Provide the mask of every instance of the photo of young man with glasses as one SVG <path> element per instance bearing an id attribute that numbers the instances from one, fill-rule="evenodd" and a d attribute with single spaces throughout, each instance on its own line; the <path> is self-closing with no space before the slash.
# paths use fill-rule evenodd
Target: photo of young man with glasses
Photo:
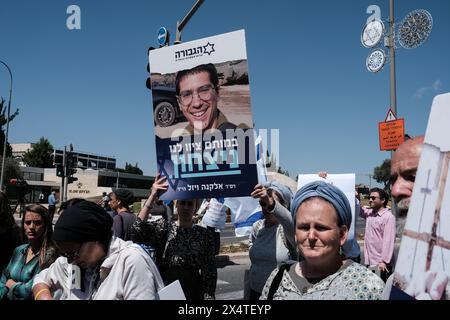
<path id="1" fill-rule="evenodd" d="M 361 208 L 360 216 L 366 220 L 364 247 L 364 253 L 365 265 L 372 267 L 377 267 L 380 272 L 381 278 L 385 281 L 392 272 L 396 231 L 395 217 L 387 207 L 388 199 L 388 194 L 383 189 L 377 188 L 370 189 L 369 203 L 369 207 Z"/>
<path id="2" fill-rule="evenodd" d="M 177 100 L 181 110 L 188 121 L 188 125 L 184 128 L 189 134 L 200 133 L 210 129 L 217 129 L 221 131 L 229 129 L 236 129 L 238 126 L 232 123 L 225 116 L 218 108 L 218 101 L 220 96 L 219 91 L 219 80 L 217 70 L 213 63 L 199 65 L 191 69 L 183 70 L 178 72 L 175 81 Z M 241 125 L 239 127 L 245 129 Z"/>

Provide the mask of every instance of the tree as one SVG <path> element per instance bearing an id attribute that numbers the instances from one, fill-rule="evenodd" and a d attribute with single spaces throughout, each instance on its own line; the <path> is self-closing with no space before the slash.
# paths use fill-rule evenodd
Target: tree
<path id="1" fill-rule="evenodd" d="M 23 173 L 22 173 L 18 164 L 16 160 L 8 156 L 5 160 L 4 182 L 4 184 L 8 184 L 10 180 L 14 178 L 18 179 L 22 179 L 23 177 Z M 0 166 L 1 168 L 2 158 L 0 155 Z"/>
<path id="2" fill-rule="evenodd" d="M 126 162 L 125 169 L 119 168 L 117 168 L 113 171 L 124 173 L 128 173 L 132 174 L 143 175 L 143 171 L 138 167 L 138 163 L 137 162 L 135 166 Z"/>
<path id="3" fill-rule="evenodd" d="M 23 159 L 24 163 L 28 166 L 43 168 L 53 167 L 53 153 L 54 149 L 50 142 L 45 138 L 41 137 L 39 141 L 35 144 L 34 144 L 32 148 L 25 153 Z"/>
<path id="4" fill-rule="evenodd" d="M 391 160 L 389 159 L 385 159 L 381 165 L 374 168 L 373 178 L 379 183 L 383 183 L 384 185 L 384 190 L 388 192 L 390 195 L 390 178 Z"/>
<path id="5" fill-rule="evenodd" d="M 6 125 L 7 121 L 7 117 L 5 114 L 7 110 L 7 105 L 5 105 L 5 101 L 2 97 L 0 103 L 0 153 L 2 156 L 3 152 L 4 145 L 5 139 L 5 134 L 4 130 L 5 130 L 4 126 Z M 12 154 L 12 149 L 9 143 L 7 143 L 6 156 L 11 158 Z M 11 122 L 19 113 L 19 109 L 17 109 L 9 118 L 9 122 Z"/>

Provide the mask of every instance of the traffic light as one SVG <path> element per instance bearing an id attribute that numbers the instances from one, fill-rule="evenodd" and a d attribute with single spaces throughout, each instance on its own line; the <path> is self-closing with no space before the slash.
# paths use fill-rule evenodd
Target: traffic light
<path id="1" fill-rule="evenodd" d="M 77 160 L 72 151 L 71 153 L 70 151 L 66 153 L 66 169 L 65 176 L 67 177 L 68 181 L 67 183 L 69 184 L 73 182 L 78 180 L 78 178 L 72 176 L 77 172 Z"/>
<path id="2" fill-rule="evenodd" d="M 64 166 L 62 164 L 58 164 L 56 167 L 56 176 L 59 177 L 65 177 L 64 172 Z"/>

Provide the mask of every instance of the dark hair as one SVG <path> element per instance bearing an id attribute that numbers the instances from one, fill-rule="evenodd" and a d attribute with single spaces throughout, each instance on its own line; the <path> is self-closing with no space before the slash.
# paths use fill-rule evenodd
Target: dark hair
<path id="1" fill-rule="evenodd" d="M 6 194 L 2 191 L 0 191 L 0 228 L 8 230 L 14 228 L 17 226 L 14 219 L 13 212 L 12 212 L 9 200 Z"/>
<path id="2" fill-rule="evenodd" d="M 45 228 L 42 239 L 41 238 L 39 264 L 42 269 L 49 266 L 47 259 L 47 253 L 50 248 L 54 249 L 54 244 L 52 239 L 53 231 L 52 224 L 52 220 L 50 215 L 48 209 L 47 209 L 41 205 L 37 204 L 33 204 L 25 207 L 25 213 L 22 218 L 22 228 L 24 234 L 24 224 L 26 215 L 27 212 L 31 212 L 40 215 L 44 223 L 44 228 Z M 26 239 L 26 235 L 23 234 L 23 239 Z"/>
<path id="3" fill-rule="evenodd" d="M 209 63 L 209 64 L 205 64 L 199 65 L 191 69 L 188 69 L 180 71 L 177 74 L 175 82 L 176 88 L 176 94 L 179 95 L 180 93 L 180 87 L 179 87 L 181 80 L 185 78 L 186 76 L 191 75 L 197 74 L 202 72 L 206 72 L 209 74 L 209 78 L 217 93 L 219 91 L 218 84 L 219 83 L 217 70 L 213 63 Z"/>
<path id="4" fill-rule="evenodd" d="M 380 199 L 384 199 L 383 204 L 384 207 L 386 207 L 389 199 L 389 197 L 386 191 L 380 188 L 375 187 L 375 188 L 370 189 L 370 193 L 375 192 L 379 194 Z"/>
<path id="5" fill-rule="evenodd" d="M 61 204 L 59 208 L 58 213 L 62 213 L 62 211 L 76 204 L 87 200 L 80 198 L 73 198 L 71 199 L 66 201 Z"/>

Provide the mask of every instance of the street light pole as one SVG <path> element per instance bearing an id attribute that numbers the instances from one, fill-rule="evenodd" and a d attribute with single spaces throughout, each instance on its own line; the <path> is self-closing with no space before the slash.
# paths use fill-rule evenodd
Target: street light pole
<path id="1" fill-rule="evenodd" d="M 181 22 L 177 21 L 176 36 L 176 40 L 175 38 L 174 44 L 178 44 L 181 43 L 181 33 L 184 28 L 191 18 L 202 4 L 203 4 L 204 0 L 197 0 L 197 1 L 188 13 L 183 19 Z"/>
<path id="2" fill-rule="evenodd" d="M 3 152 L 2 163 L 0 179 L 0 189 L 4 191 L 4 178 L 5 166 L 6 150 L 8 138 L 9 129 L 9 125 L 10 111 L 12 95 L 13 78 L 11 70 L 8 65 L 4 62 L 0 60 L 0 63 L 4 65 L 7 69 L 9 73 L 10 77 L 10 87 L 9 98 L 6 122 L 6 129 L 4 145 Z"/>
<path id="3" fill-rule="evenodd" d="M 388 43 L 390 51 L 390 107 L 395 117 L 397 118 L 397 107 L 396 84 L 396 76 L 395 53 L 395 28 L 394 5 L 394 0 L 390 0 L 390 11 L 389 24 L 390 28 L 388 40 Z M 391 151 L 391 160 L 395 151 Z"/>

